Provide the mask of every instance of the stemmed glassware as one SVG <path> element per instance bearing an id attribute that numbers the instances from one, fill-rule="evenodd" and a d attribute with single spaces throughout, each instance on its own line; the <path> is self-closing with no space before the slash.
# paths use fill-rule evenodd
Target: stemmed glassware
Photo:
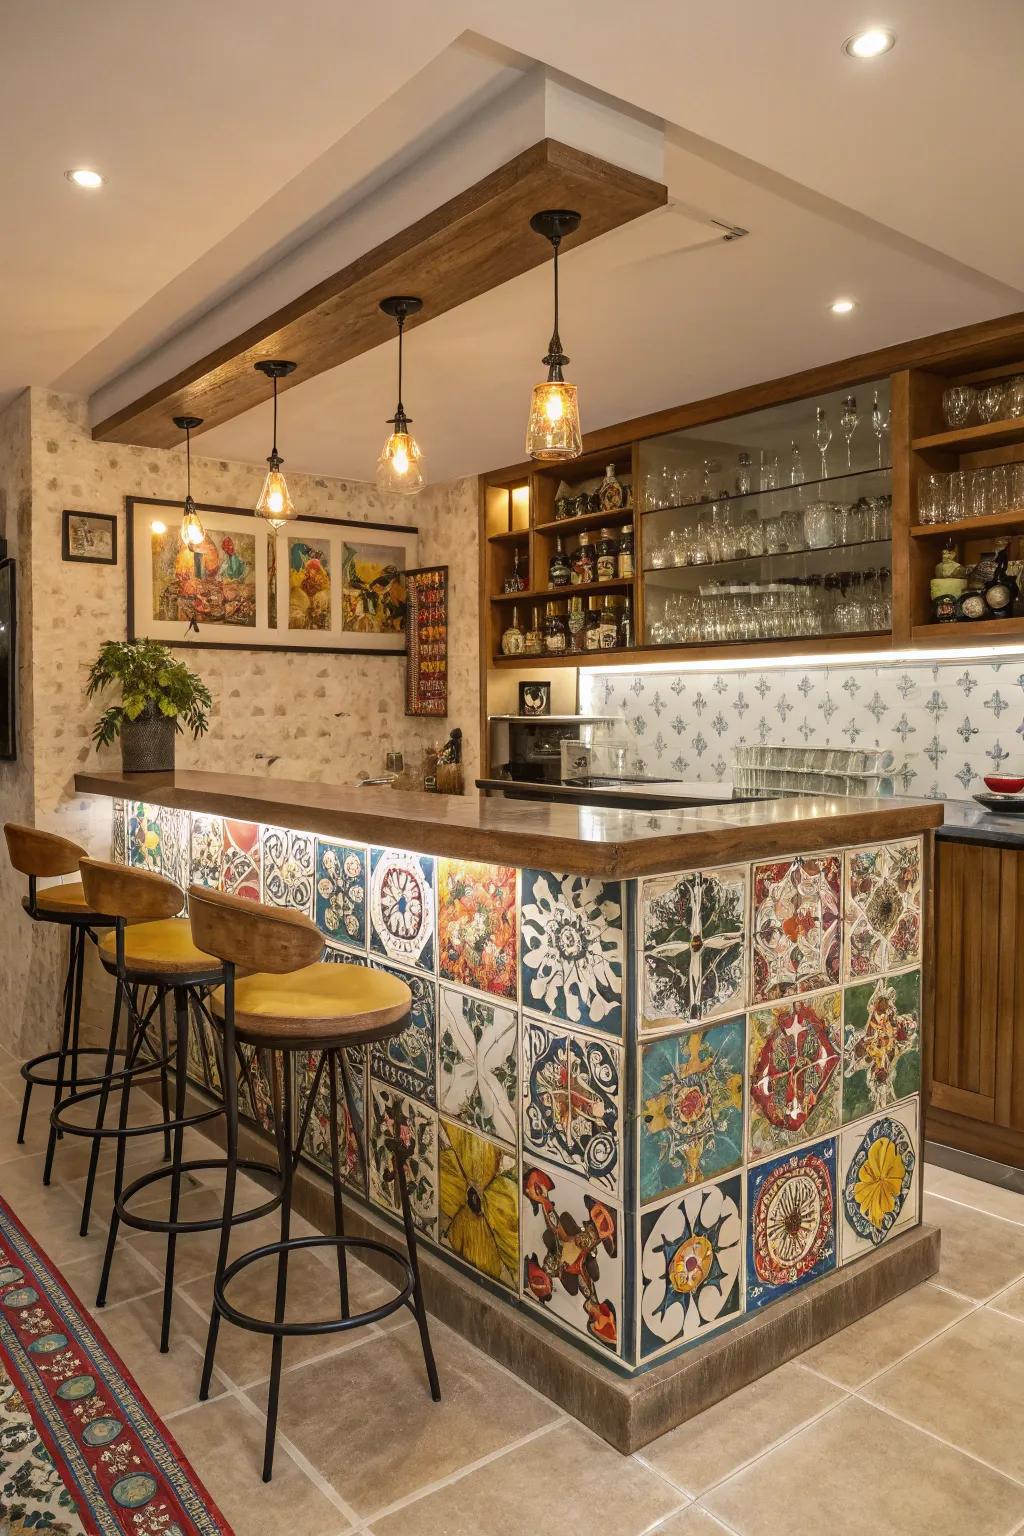
<path id="1" fill-rule="evenodd" d="M 826 454 L 832 439 L 832 431 L 823 407 L 818 407 L 816 411 L 816 425 L 814 435 L 814 441 L 821 457 L 821 477 L 824 481 L 827 477 L 827 467 Z"/>
<path id="2" fill-rule="evenodd" d="M 846 443 L 847 453 L 847 468 L 852 470 L 852 458 L 851 454 L 852 440 L 860 420 L 857 410 L 856 399 L 854 395 L 848 395 L 843 402 L 843 407 L 840 418 L 840 428 Z"/>
<path id="3" fill-rule="evenodd" d="M 795 440 L 791 440 L 790 457 L 790 484 L 795 486 L 804 482 L 805 477 L 800 450 Z"/>

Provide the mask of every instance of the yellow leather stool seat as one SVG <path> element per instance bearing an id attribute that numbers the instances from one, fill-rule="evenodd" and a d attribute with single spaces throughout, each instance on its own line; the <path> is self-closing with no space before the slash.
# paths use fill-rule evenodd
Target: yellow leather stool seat
<path id="1" fill-rule="evenodd" d="M 36 908 L 41 913 L 51 912 L 62 915 L 80 915 L 84 917 L 91 913 L 80 880 L 37 889 L 36 897 Z M 29 901 L 26 897 L 22 903 L 29 910 Z"/>
<path id="2" fill-rule="evenodd" d="M 125 926 L 124 935 L 125 970 L 129 977 L 158 976 L 196 976 L 207 975 L 212 979 L 219 975 L 223 968 L 220 961 L 199 949 L 193 942 L 190 923 L 185 919 L 168 918 Z M 116 935 L 112 931 L 99 942 L 100 959 L 107 969 L 114 969 L 116 962 Z"/>
<path id="3" fill-rule="evenodd" d="M 405 983 L 386 973 L 351 964 L 320 962 L 283 974 L 258 973 L 238 978 L 235 984 L 235 1026 L 240 1037 L 265 1042 L 275 1039 L 292 1043 L 304 1041 L 323 1046 L 385 1039 L 401 1031 L 411 1006 L 411 991 Z M 224 988 L 219 988 L 212 996 L 213 1011 L 222 1018 L 224 1009 Z"/>

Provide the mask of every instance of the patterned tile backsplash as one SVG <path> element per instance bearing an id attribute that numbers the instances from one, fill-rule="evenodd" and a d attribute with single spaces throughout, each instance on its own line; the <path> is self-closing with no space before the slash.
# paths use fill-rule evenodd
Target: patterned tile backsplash
<path id="1" fill-rule="evenodd" d="M 896 791 L 926 798 L 967 798 L 983 788 L 983 775 L 1024 763 L 1024 657 L 989 663 L 974 660 L 781 668 L 759 670 L 580 673 L 580 712 L 621 713 L 636 772 L 708 783 L 731 777 L 734 751 L 738 746 L 759 744 L 810 745 L 893 750 L 900 766 Z"/>

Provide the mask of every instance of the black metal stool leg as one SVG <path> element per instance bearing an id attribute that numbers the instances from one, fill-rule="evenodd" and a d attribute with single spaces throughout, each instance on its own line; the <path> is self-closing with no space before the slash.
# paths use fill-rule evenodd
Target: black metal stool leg
<path id="1" fill-rule="evenodd" d="M 167 1062 L 169 1047 L 166 1012 L 166 992 L 162 992 L 159 1001 L 160 1025 L 160 1052 L 163 1063 L 160 1069 L 162 1114 L 165 1125 L 171 1119 L 170 1106 L 169 1076 Z M 163 1155 L 164 1161 L 170 1161 L 172 1155 L 170 1131 L 165 1128 L 163 1135 L 164 1150 Z"/>
<path id="2" fill-rule="evenodd" d="M 53 1101 L 54 1107 L 60 1102 L 64 1089 L 65 1068 L 73 1036 L 77 1045 L 78 1020 L 80 1016 L 81 1002 L 82 968 L 84 964 L 84 932 L 73 926 L 70 935 L 70 950 L 64 996 L 63 1024 L 60 1051 L 58 1058 Z M 49 1131 L 43 1177 L 44 1186 L 50 1186 L 53 1161 L 58 1132 L 52 1125 Z M 29 1083 L 27 1085 L 24 1108 L 27 1113 Z"/>
<path id="3" fill-rule="evenodd" d="M 160 1347 L 160 1353 L 168 1353 L 173 1293 L 176 1243 L 177 1234 L 172 1227 L 178 1219 L 181 1177 L 180 1170 L 183 1154 L 184 1127 L 179 1123 L 174 1129 L 171 1159 L 172 1171 L 168 1219 L 172 1226 L 167 1236 L 167 1245 Z M 174 1119 L 180 1123 L 185 1116 L 187 1085 L 187 1061 L 189 1026 L 188 994 L 185 988 L 175 987 L 174 992 L 174 1005 L 176 1036 L 176 1074 Z"/>
<path id="4" fill-rule="evenodd" d="M 236 1045 L 232 1017 L 233 1005 L 232 1001 L 225 1011 L 220 1069 L 226 1119 L 225 1136 L 226 1166 L 223 1217 L 215 1278 L 220 1283 L 227 1265 L 237 1178 L 238 1126 L 238 1091 Z M 208 1398 L 213 1373 L 220 1321 L 220 1314 L 214 1302 L 212 1306 L 199 1393 L 200 1402 Z M 229 967 L 225 987 L 227 998 L 233 999 L 234 974 Z"/>
<path id="5" fill-rule="evenodd" d="M 330 1130 L 335 1226 L 336 1237 L 345 1236 L 341 1173 L 339 1107 L 337 1086 L 338 1052 L 331 1051 L 327 1053 L 327 1071 L 329 1090 Z M 344 1319 L 350 1316 L 349 1290 L 347 1268 L 347 1248 L 340 1243 L 337 1247 L 341 1314 Z"/>
<path id="6" fill-rule="evenodd" d="M 122 999 L 122 984 L 119 980 L 115 985 L 115 997 L 108 1048 L 104 1068 L 105 1081 L 98 1097 L 96 1128 L 103 1129 L 110 1090 L 109 1078 L 113 1072 L 119 1034 Z M 97 1136 L 92 1143 L 79 1234 L 84 1237 L 88 1234 L 94 1189 L 102 1141 Z"/>
<path id="7" fill-rule="evenodd" d="M 105 1307 L 111 1267 L 120 1225 L 118 1202 L 122 1196 L 127 1148 L 127 1136 L 116 1137 L 115 1162 L 112 1209 L 96 1301 L 97 1308 Z M 138 992 L 129 1007 L 130 1032 L 133 1025 L 135 1037 L 125 1060 L 126 1069 L 133 1065 L 141 1053 L 145 1039 L 148 1015 L 145 1021 L 138 1011 Z M 128 1125 L 132 1080 L 126 1071 L 121 1081 L 118 1126 L 122 1132 Z"/>
<path id="8" fill-rule="evenodd" d="M 281 1148 L 283 1181 L 281 1215 L 281 1244 L 290 1242 L 290 1227 L 293 1181 L 295 1162 L 292 1151 L 292 1054 L 286 1051 L 281 1053 L 282 1083 L 279 1143 Z M 262 1477 L 264 1482 L 271 1481 L 275 1447 L 284 1338 L 280 1332 L 273 1336 L 271 1370 L 268 1398 L 265 1449 Z M 286 1309 L 288 1259 L 288 1248 L 282 1248 L 278 1257 L 274 1320 L 277 1325 L 283 1323 Z M 270 1064 L 273 1082 L 277 1076 L 272 1054 Z"/>
<path id="9" fill-rule="evenodd" d="M 414 1276 L 413 1307 L 417 1322 L 432 1399 L 440 1402 L 441 1395 L 439 1381 L 430 1340 L 418 1261 L 415 1226 L 412 1215 L 405 1173 L 406 1154 L 402 1147 L 399 1124 L 396 1117 L 394 1153 L 396 1176 L 410 1263 Z"/>

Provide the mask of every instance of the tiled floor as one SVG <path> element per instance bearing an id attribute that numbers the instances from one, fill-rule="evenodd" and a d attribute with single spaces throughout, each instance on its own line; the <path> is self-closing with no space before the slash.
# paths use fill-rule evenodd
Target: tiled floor
<path id="1" fill-rule="evenodd" d="M 275 1478 L 268 1487 L 259 1478 L 269 1351 L 263 1340 L 223 1327 L 215 1398 L 195 1404 L 215 1245 L 203 1236 L 181 1240 L 172 1352 L 157 1353 L 163 1239 L 137 1234 L 120 1243 L 110 1304 L 98 1317 L 240 1536 L 279 1530 L 308 1530 L 327 1536 L 531 1536 L 561 1528 L 592 1529 L 604 1536 L 779 1536 L 875 1536 L 1009 1536 L 1024 1529 L 1024 1195 L 929 1165 L 925 1215 L 943 1229 L 940 1275 L 627 1459 L 439 1323 L 433 1330 L 445 1397 L 438 1407 L 428 1399 L 414 1324 L 404 1314 L 347 1342 L 301 1341 L 287 1349 Z M 52 1189 L 40 1187 L 46 1111 L 33 1112 L 27 1148 L 15 1147 L 18 1083 L 11 1060 L 0 1055 L 0 1190 L 88 1303 L 93 1299 L 103 1239 L 100 1220 L 85 1242 L 76 1235 L 86 1145 L 60 1145 Z M 289 1301 L 308 1316 L 334 1309 L 334 1259 L 310 1253 L 295 1268 Z M 356 1281 L 358 1302 L 384 1294 L 380 1280 L 361 1266 Z M 217 1204 L 210 1192 L 198 1187 L 186 1199 L 197 1213 Z M 270 1291 L 254 1276 L 245 1305 Z M 109 1179 L 96 1200 L 100 1217 L 109 1197 Z"/>

